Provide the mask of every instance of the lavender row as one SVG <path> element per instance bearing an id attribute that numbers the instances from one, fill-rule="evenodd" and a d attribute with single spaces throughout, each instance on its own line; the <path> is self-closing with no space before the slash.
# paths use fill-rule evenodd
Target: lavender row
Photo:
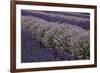
<path id="1" fill-rule="evenodd" d="M 65 12 L 67 13 L 64 12 L 63 14 L 59 12 L 60 13 L 54 12 L 56 13 L 52 13 L 45 11 L 31 11 L 27 10 L 29 11 L 25 10 L 22 10 L 22 15 L 27 16 L 32 16 L 43 19 L 49 22 L 51 22 L 62 23 L 60 24 L 64 23 L 74 25 L 82 27 L 81 28 L 89 30 L 90 28 L 90 22 L 89 13 L 88 16 L 89 17 L 82 17 L 84 16 L 88 15 L 87 14 L 77 13 L 73 13 Z"/>

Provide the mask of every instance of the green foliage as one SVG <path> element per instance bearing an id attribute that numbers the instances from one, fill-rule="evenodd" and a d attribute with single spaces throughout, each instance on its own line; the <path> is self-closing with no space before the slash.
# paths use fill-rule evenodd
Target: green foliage
<path id="1" fill-rule="evenodd" d="M 48 43 L 50 48 L 55 48 L 55 44 L 53 38 L 54 40 L 54 36 L 53 35 L 48 38 Z"/>
<path id="2" fill-rule="evenodd" d="M 89 47 L 90 49 L 89 45 L 86 47 L 85 48 L 81 42 L 81 44 L 80 47 L 81 45 L 80 52 L 81 54 L 83 59 L 89 59 L 90 55 L 90 51 Z"/>

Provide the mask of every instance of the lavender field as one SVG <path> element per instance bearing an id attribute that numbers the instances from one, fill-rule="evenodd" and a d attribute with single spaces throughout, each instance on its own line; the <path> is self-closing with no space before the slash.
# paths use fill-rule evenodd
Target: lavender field
<path id="1" fill-rule="evenodd" d="M 64 12 L 48 11 L 44 11 L 26 10 L 21 10 L 21 49 L 21 62 L 27 63 L 28 62 L 39 62 L 56 61 L 63 61 L 68 60 L 66 61 L 75 60 L 85 60 L 90 59 L 90 14 L 88 13 L 70 12 Z"/>

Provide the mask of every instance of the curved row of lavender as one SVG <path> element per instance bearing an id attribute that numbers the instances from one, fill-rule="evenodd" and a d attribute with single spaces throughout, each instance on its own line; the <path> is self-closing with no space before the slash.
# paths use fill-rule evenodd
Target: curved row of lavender
<path id="1" fill-rule="evenodd" d="M 85 13 L 73 12 L 65 12 L 67 13 L 63 12 L 59 12 L 45 11 L 36 11 L 26 10 L 22 10 L 22 15 L 25 16 L 32 16 L 43 19 L 49 22 L 60 23 L 60 24 L 64 23 L 78 26 L 84 29 L 85 29 L 89 30 L 90 28 L 90 24 L 89 26 L 90 22 L 90 16 L 89 18 L 90 14 L 89 13 Z"/>
<path id="2" fill-rule="evenodd" d="M 89 53 L 90 47 L 90 41 L 89 43 L 90 35 L 89 29 L 90 23 L 89 14 L 81 13 L 75 13 L 65 12 L 67 13 L 58 12 L 40 11 L 34 11 L 26 10 L 22 10 L 21 22 L 22 34 L 22 62 L 32 62 L 55 61 L 72 60 L 82 60 L 89 59 L 90 57 Z"/>

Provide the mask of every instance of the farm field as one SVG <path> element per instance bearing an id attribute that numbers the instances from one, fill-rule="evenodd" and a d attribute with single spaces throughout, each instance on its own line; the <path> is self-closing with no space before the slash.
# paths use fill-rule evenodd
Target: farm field
<path id="1" fill-rule="evenodd" d="M 39 62 L 56 61 L 62 61 L 81 60 L 85 60 L 90 59 L 90 14 L 88 13 L 70 12 L 65 12 L 49 11 L 45 11 L 27 10 L 21 10 L 21 61 L 22 63 L 33 62 Z"/>

